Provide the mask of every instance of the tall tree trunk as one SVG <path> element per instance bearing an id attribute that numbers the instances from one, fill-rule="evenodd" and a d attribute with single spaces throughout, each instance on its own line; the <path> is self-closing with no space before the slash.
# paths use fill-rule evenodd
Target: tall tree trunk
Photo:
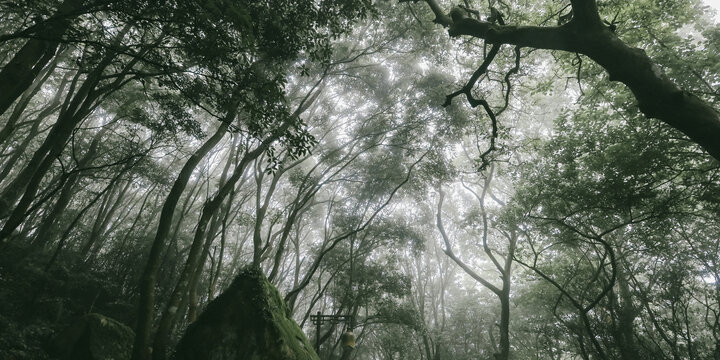
<path id="1" fill-rule="evenodd" d="M 70 224 L 63 233 L 58 243 L 51 259 L 46 266 L 46 271 L 52 266 L 64 246 L 72 231 L 87 211 L 94 206 L 95 203 L 111 189 L 115 186 L 116 182 L 134 165 L 133 161 L 129 161 L 118 174 L 115 175 L 100 193 L 99 193 L 78 213 Z"/>
<path id="2" fill-rule="evenodd" d="M 74 193 L 75 187 L 80 178 L 80 172 L 74 172 L 66 179 L 60 194 L 54 206 L 44 217 L 32 243 L 35 246 L 43 246 L 54 240 L 54 230 L 57 218 L 65 211 Z M 92 139 L 88 149 L 81 159 L 77 163 L 77 167 L 80 169 L 89 165 L 96 156 L 100 141 L 110 128 L 110 126 L 106 126 L 101 129 Z"/>
<path id="3" fill-rule="evenodd" d="M 636 317 L 636 311 L 629 285 L 626 270 L 626 263 L 623 261 L 617 268 L 617 275 L 616 279 L 619 291 L 618 291 L 620 299 L 618 313 L 618 327 L 617 331 L 620 337 L 619 342 L 621 355 L 624 360 L 640 359 L 641 357 L 635 338 L 635 332 L 634 321 Z M 625 258 L 622 249 L 617 249 L 618 257 Z"/>
<path id="4" fill-rule="evenodd" d="M 256 193 L 256 216 L 253 234 L 253 260 L 252 265 L 259 268 L 261 264 L 263 252 L 262 239 L 262 228 L 269 205 L 277 184 L 284 171 L 285 170 L 281 168 L 274 174 L 269 187 L 265 195 L 265 199 L 261 202 L 262 184 L 264 172 L 260 169 L 256 170 L 260 173 L 256 177 L 257 192 Z M 268 243 L 270 240 L 268 237 Z"/>
<path id="5" fill-rule="evenodd" d="M 61 113 L 43 143 L 35 152 L 30 160 L 3 192 L 0 196 L 0 220 L 9 216 L 9 218 L 0 232 L 0 245 L 23 220 L 26 212 L 33 200 L 42 180 L 55 160 L 61 153 L 76 126 L 91 112 L 95 101 L 101 94 L 93 89 L 99 84 L 104 70 L 111 62 L 115 58 L 115 54 L 109 54 L 101 62 L 95 70 L 91 73 L 67 106 Z M 16 204 L 17 199 L 21 197 L 20 202 Z"/>
<path id="6" fill-rule="evenodd" d="M 218 280 L 219 279 L 223 264 L 223 259 L 225 251 L 227 234 L 227 224 L 230 218 L 230 211 L 228 211 L 224 217 L 221 225 L 220 242 L 220 250 L 214 264 L 214 268 L 211 274 L 210 280 L 209 282 L 207 295 L 208 301 L 212 301 L 215 293 Z"/>
<path id="7" fill-rule="evenodd" d="M 25 167 L 16 178 L 0 196 L 0 219 L 10 216 L 0 232 L 0 247 L 14 229 L 22 223 L 40 185 L 55 159 L 62 153 L 66 143 L 72 134 L 76 126 L 98 106 L 97 100 L 118 90 L 124 83 L 124 79 L 129 75 L 144 53 L 150 50 L 162 37 L 154 43 L 143 47 L 139 54 L 122 67 L 111 83 L 98 88 L 105 71 L 117 57 L 118 51 L 110 51 L 88 75 L 76 94 L 66 103 L 46 139 Z M 127 34 L 131 30 L 131 25 L 125 25 L 113 39 L 113 47 L 119 47 Z M 15 205 L 18 198 L 21 200 Z"/>
<path id="8" fill-rule="evenodd" d="M 140 280 L 140 285 L 138 311 L 138 318 L 136 326 L 132 360 L 147 360 L 150 356 L 150 344 L 152 321 L 155 303 L 155 287 L 157 275 L 161 265 L 161 257 L 170 228 L 173 222 L 173 218 L 176 206 L 194 170 L 202 159 L 217 145 L 224 136 L 230 124 L 235 118 L 236 110 L 232 109 L 223 120 L 214 134 L 198 149 L 189 157 L 175 181 L 163 205 L 157 229 L 143 273 Z"/>
<path id="9" fill-rule="evenodd" d="M 4 113 L 22 93 L 28 89 L 45 65 L 54 57 L 59 45 L 59 39 L 69 28 L 71 17 L 67 16 L 82 6 L 83 0 L 65 0 L 59 7 L 52 20 L 43 25 L 36 37 L 29 39 L 5 66 L 0 71 L 0 116 Z"/>
<path id="10" fill-rule="evenodd" d="M 0 144 L 4 144 L 8 140 L 15 129 L 18 121 L 32 99 L 40 90 L 45 81 L 50 77 L 57 65 L 57 57 L 52 62 L 44 71 L 44 75 L 37 78 L 31 86 L 29 90 L 24 93 L 11 113 L 2 129 L 0 129 Z M 62 84 L 59 88 L 58 92 L 59 94 L 64 87 Z"/>
<path id="11" fill-rule="evenodd" d="M 3 163 L 3 167 L 0 173 L 0 184 L 2 184 L 6 178 L 11 172 L 29 145 L 37 136 L 40 132 L 39 130 L 40 126 L 46 118 L 55 112 L 60 105 L 63 91 L 69 82 L 69 80 L 66 76 L 61 83 L 53 99 L 36 117 L 30 129 L 21 143 L 15 147 L 12 157 Z"/>
<path id="12" fill-rule="evenodd" d="M 170 332 L 179 313 L 181 302 L 186 295 L 191 273 L 195 270 L 200 257 L 207 229 L 211 218 L 219 208 L 228 194 L 234 189 L 237 182 L 242 176 L 247 166 L 269 148 L 289 127 L 290 123 L 286 122 L 253 150 L 248 152 L 235 168 L 231 177 L 219 190 L 213 198 L 205 203 L 197 226 L 187 260 L 176 286 L 171 295 L 160 320 L 153 347 L 153 360 L 164 360 L 166 356 L 166 350 Z"/>
<path id="13" fill-rule="evenodd" d="M 80 258 L 89 264 L 97 254 L 104 243 L 106 238 L 106 230 L 110 222 L 121 205 L 125 200 L 125 196 L 132 183 L 132 179 L 128 179 L 124 187 L 118 191 L 116 196 L 111 192 L 108 199 L 112 200 L 114 196 L 115 198 L 111 206 L 109 201 L 99 212 L 98 220 L 102 220 L 99 223 L 95 222 L 89 238 L 83 246 L 80 253 Z"/>
<path id="14" fill-rule="evenodd" d="M 125 232 L 117 247 L 119 254 L 125 254 L 129 253 L 125 250 L 127 243 L 134 232 L 137 225 L 142 217 L 144 211 L 150 197 L 156 188 L 158 184 L 153 184 L 147 191 L 147 192 L 143 198 L 141 205 L 131 225 Z M 121 255 L 113 258 L 112 263 L 108 267 L 112 269 L 117 268 L 122 260 L 123 256 Z M 153 216 L 150 216 L 144 226 L 148 226 L 152 221 Z M 153 204 L 160 198 L 157 196 L 149 203 Z"/>
<path id="15" fill-rule="evenodd" d="M 193 322 L 197 319 L 199 303 L 197 291 L 198 286 L 204 267 L 205 262 L 209 254 L 210 248 L 217 233 L 220 228 L 221 222 L 219 219 L 221 216 L 218 212 L 212 219 L 210 229 L 207 234 L 200 260 L 191 279 L 188 294 L 188 322 Z M 233 160 L 234 147 L 229 154 L 224 168 L 220 178 L 219 185 L 222 186 L 226 182 L 228 173 Z M 231 191 L 231 194 L 227 200 L 225 208 L 222 212 L 222 217 L 226 218 L 229 211 L 232 205 L 232 200 L 234 196 L 234 191 Z"/>

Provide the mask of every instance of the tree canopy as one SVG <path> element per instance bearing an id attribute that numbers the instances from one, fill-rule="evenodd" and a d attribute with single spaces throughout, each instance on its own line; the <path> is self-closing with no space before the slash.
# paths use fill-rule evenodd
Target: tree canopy
<path id="1" fill-rule="evenodd" d="M 281 313 L 284 323 L 295 321 L 310 340 L 299 339 L 302 353 L 322 359 L 720 359 L 720 27 L 716 11 L 701 0 L 504 0 L 470 1 L 271 0 L 255 1 L 205 0 L 51 0 L 0 2 L 0 357 L 12 359 L 68 358 L 107 345 L 136 360 L 192 356 L 180 339 L 201 326 L 203 337 L 218 331 L 218 343 L 252 329 L 219 316 L 228 302 L 256 304 L 236 285 L 243 274 L 256 274 L 276 311 L 241 311 L 242 318 Z M 105 322 L 123 331 L 122 343 L 94 333 Z M 342 344 L 348 330 L 355 334 L 356 348 Z M 209 349 L 214 354 L 234 354 L 232 346 Z M 318 324 L 318 313 L 335 320 Z"/>

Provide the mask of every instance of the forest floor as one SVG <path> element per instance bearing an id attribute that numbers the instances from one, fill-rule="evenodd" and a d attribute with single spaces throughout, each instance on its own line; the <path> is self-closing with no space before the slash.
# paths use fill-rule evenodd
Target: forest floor
<path id="1" fill-rule="evenodd" d="M 131 326 L 132 302 L 119 300 L 120 289 L 105 280 L 103 274 L 68 261 L 58 260 L 48 270 L 47 266 L 52 254 L 37 252 L 29 254 L 27 249 L 8 245 L 0 254 L 0 359 L 11 360 L 34 359 L 53 359 L 52 339 L 80 317 L 91 312 L 103 314 Z"/>

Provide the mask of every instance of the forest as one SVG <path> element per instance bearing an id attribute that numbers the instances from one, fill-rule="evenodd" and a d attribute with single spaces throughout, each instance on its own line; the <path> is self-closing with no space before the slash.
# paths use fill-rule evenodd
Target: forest
<path id="1" fill-rule="evenodd" d="M 0 359 L 249 360 L 692 359 L 720 359 L 720 16 L 710 0 L 0 0 Z"/>

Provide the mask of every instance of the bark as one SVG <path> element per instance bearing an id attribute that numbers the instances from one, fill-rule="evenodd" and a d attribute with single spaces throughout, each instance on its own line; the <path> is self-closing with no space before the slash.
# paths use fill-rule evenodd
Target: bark
<path id="1" fill-rule="evenodd" d="M 618 81 L 626 85 L 632 92 L 637 100 L 640 111 L 649 118 L 655 118 L 680 131 L 710 154 L 715 160 L 720 160 L 720 122 L 720 113 L 710 105 L 698 97 L 681 89 L 663 73 L 644 51 L 627 45 L 607 26 L 602 23 L 594 0 L 571 0 L 574 16 L 569 23 L 556 27 L 501 25 L 462 16 L 452 16 L 445 14 L 435 0 L 426 0 L 436 17 L 435 22 L 447 27 L 450 36 L 466 35 L 482 39 L 491 44 L 504 44 L 541 49 L 558 50 L 584 54 L 604 68 L 608 73 L 610 81 Z"/>
<path id="2" fill-rule="evenodd" d="M 33 241 L 33 246 L 42 246 L 54 240 L 54 230 L 56 221 L 60 215 L 64 212 L 71 199 L 74 194 L 75 187 L 80 178 L 80 172 L 74 172 L 66 179 L 58 199 L 52 209 L 45 215 Z M 77 163 L 78 168 L 86 167 L 96 156 L 100 141 L 107 132 L 110 127 L 106 126 L 94 136 L 85 154 Z"/>
<path id="3" fill-rule="evenodd" d="M 190 276 L 197 266 L 210 220 L 221 205 L 228 194 L 232 191 L 248 165 L 268 149 L 289 127 L 290 123 L 286 122 L 255 149 L 247 153 L 235 168 L 231 177 L 203 207 L 196 229 L 186 263 L 180 275 L 177 285 L 172 293 L 161 318 L 153 345 L 153 360 L 162 360 L 166 359 L 166 353 L 170 332 L 179 313 L 181 303 L 186 294 L 190 280 Z"/>
<path id="4" fill-rule="evenodd" d="M 5 239 L 20 225 L 27 215 L 27 211 L 33 201 L 42 181 L 51 168 L 52 163 L 59 157 L 76 126 L 88 116 L 100 103 L 106 97 L 119 89 L 127 83 L 127 79 L 139 61 L 142 55 L 157 45 L 162 36 L 154 43 L 143 46 L 138 54 L 121 67 L 110 83 L 100 85 L 105 76 L 105 70 L 110 67 L 117 58 L 121 50 L 111 51 L 99 61 L 98 65 L 88 74 L 85 80 L 76 93 L 68 96 L 55 124 L 41 146 L 34 154 L 26 166 L 0 196 L 0 219 L 8 218 L 0 232 L 0 247 L 4 244 Z M 119 49 L 126 35 L 131 29 L 131 25 L 125 25 L 115 37 L 112 43 L 112 48 Z M 72 84 L 77 84 L 77 75 Z"/>
<path id="5" fill-rule="evenodd" d="M 374 210 L 367 220 L 360 224 L 355 228 L 343 234 L 327 240 L 323 245 L 321 250 L 309 266 L 302 279 L 294 288 L 287 293 L 284 299 L 291 311 L 294 311 L 296 301 L 301 291 L 307 287 L 326 255 L 330 252 L 341 242 L 360 232 L 364 231 L 374 220 L 381 211 L 391 202 L 395 195 L 409 180 L 415 167 L 423 160 L 428 153 L 426 152 L 410 165 L 407 173 L 405 177 L 390 193 L 387 199 L 379 207 Z"/>
<path id="6" fill-rule="evenodd" d="M 641 358 L 638 345 L 635 340 L 635 330 L 634 321 L 637 314 L 632 296 L 628 282 L 627 271 L 625 263 L 620 263 L 617 269 L 617 281 L 619 297 L 617 331 L 620 338 L 618 342 L 620 346 L 620 350 L 622 358 L 628 360 L 637 359 Z M 622 249 L 618 249 L 618 257 L 625 258 Z"/>
<path id="7" fill-rule="evenodd" d="M 442 219 L 442 207 L 444 200 L 445 194 L 440 188 L 436 220 L 436 224 L 444 242 L 445 246 L 444 252 L 471 277 L 493 292 L 500 302 L 501 312 L 499 328 L 500 328 L 500 340 L 498 348 L 499 352 L 494 355 L 497 360 L 506 360 L 510 358 L 509 328 L 510 324 L 510 294 L 512 278 L 512 267 L 517 241 L 517 234 L 515 230 L 505 231 L 498 230 L 507 240 L 507 252 L 502 263 L 493 252 L 488 244 L 489 221 L 485 207 L 485 199 L 491 185 L 495 167 L 491 165 L 483 184 L 482 190 L 479 194 L 463 183 L 464 187 L 473 194 L 480 206 L 483 227 L 482 236 L 483 249 L 487 257 L 491 260 L 500 276 L 502 283 L 501 287 L 496 286 L 471 269 L 460 259 L 456 256 L 452 249 L 449 237 L 445 230 Z"/>
<path id="8" fill-rule="evenodd" d="M 117 90 L 117 87 L 107 86 L 101 91 L 96 90 L 104 71 L 116 57 L 116 53 L 112 52 L 103 58 L 95 69 L 88 76 L 71 100 L 69 94 L 66 103 L 47 137 L 39 148 L 35 152 L 27 164 L 3 192 L 0 196 L 0 220 L 9 216 L 0 233 L 0 247 L 11 232 L 22 223 L 40 185 L 44 177 L 50 169 L 52 164 L 61 153 L 76 126 L 98 105 L 94 101 L 102 96 Z M 126 26 L 116 38 L 115 44 L 119 44 L 130 28 Z M 123 73 L 127 74 L 138 59 L 134 59 L 124 68 Z M 122 74 L 114 81 L 116 85 L 123 78 Z M 20 201 L 16 204 L 19 197 Z"/>
<path id="9" fill-rule="evenodd" d="M 171 227 L 176 206 L 194 170 L 202 159 L 215 147 L 225 134 L 235 115 L 234 109 L 220 125 L 214 135 L 207 140 L 200 148 L 193 153 L 182 168 L 169 193 L 163 205 L 156 233 L 140 282 L 140 294 L 138 308 L 138 318 L 135 330 L 136 334 L 133 347 L 133 360 L 149 360 L 150 352 L 149 345 L 155 299 L 155 287 L 157 275 L 160 268 L 161 257 L 167 236 Z"/>
<path id="10" fill-rule="evenodd" d="M 209 254 L 212 243 L 217 234 L 221 224 L 220 218 L 221 214 L 215 214 L 212 220 L 203 249 L 200 262 L 198 264 L 192 277 L 188 293 L 188 322 L 191 323 L 197 319 L 199 303 L 197 289 L 204 267 L 205 262 Z M 234 158 L 232 148 L 227 160 L 219 181 L 220 186 L 225 184 L 229 170 Z M 234 194 L 232 190 L 230 195 L 226 202 L 225 208 L 221 212 L 224 220 L 232 205 Z"/>
<path id="11" fill-rule="evenodd" d="M 52 74 L 57 65 L 57 57 L 52 62 L 44 71 L 44 75 L 37 78 L 32 85 L 29 90 L 24 93 L 13 109 L 13 110 L 2 129 L 0 129 L 0 144 L 4 144 L 10 137 L 17 126 L 17 121 L 19 120 L 32 99 L 40 90 L 45 82 Z M 58 89 L 62 89 L 65 86 L 61 85 Z M 61 90 L 58 91 L 60 94 Z"/>
<path id="12" fill-rule="evenodd" d="M 109 201 L 99 210 L 97 220 L 94 225 L 89 238 L 83 246 L 80 252 L 80 259 L 88 263 L 95 257 L 104 243 L 107 232 L 105 231 L 122 203 L 124 203 L 127 192 L 132 184 L 132 179 L 128 179 L 125 185 L 119 190 L 116 196 L 112 191 L 108 196 Z"/>
<path id="13" fill-rule="evenodd" d="M 220 243 L 220 250 L 218 256 L 215 255 L 217 251 L 217 246 L 213 251 L 213 263 L 211 269 L 210 279 L 207 292 L 207 298 L 210 302 L 214 297 L 216 289 L 217 281 L 218 281 L 223 264 L 223 258 L 225 250 L 226 242 L 227 236 L 226 238 L 227 222 L 229 217 L 228 213 L 223 219 L 221 226 Z"/>
<path id="14" fill-rule="evenodd" d="M 299 187 L 297 195 L 292 204 L 291 209 L 283 226 L 274 259 L 270 274 L 268 277 L 269 281 L 274 282 L 278 276 L 286 245 L 288 238 L 298 219 L 301 217 L 302 213 L 308 210 L 307 205 L 310 201 L 326 182 L 319 182 L 306 187 L 309 178 L 307 175 L 303 181 L 303 185 Z M 302 159 L 280 170 L 284 172 L 295 166 L 300 164 L 305 159 Z M 271 190 L 274 190 L 277 180 L 275 177 L 271 186 Z M 283 174 L 279 172 L 277 177 Z M 297 277 L 297 269 L 296 274 Z"/>
<path id="15" fill-rule="evenodd" d="M 45 23 L 38 33 L 37 37 L 29 39 L 0 72 L 0 116 L 13 104 L 13 102 L 29 88 L 35 79 L 48 62 L 54 57 L 59 45 L 59 39 L 69 29 L 71 17 L 67 16 L 81 7 L 83 0 L 66 0 L 59 7 L 52 21 Z"/>
<path id="16" fill-rule="evenodd" d="M 108 268 L 115 269 L 119 268 L 120 264 L 123 260 L 124 254 L 128 254 L 126 247 L 127 243 L 131 236 L 135 234 L 135 230 L 141 218 L 148 203 L 155 204 L 160 197 L 156 195 L 152 202 L 147 201 L 157 187 L 157 183 L 148 189 L 143 199 L 139 209 L 132 223 L 126 231 L 116 248 L 119 255 L 112 258 L 111 264 L 107 266 Z M 149 216 L 145 226 L 151 223 L 154 216 Z M 155 211 L 151 211 L 151 215 L 157 212 Z"/>
<path id="17" fill-rule="evenodd" d="M 69 81 L 69 78 L 64 78 L 57 90 L 54 98 L 37 116 L 33 121 L 31 128 L 25 136 L 23 140 L 14 150 L 13 156 L 3 164 L 3 168 L 0 172 L 0 184 L 2 184 L 17 162 L 22 156 L 29 145 L 37 136 L 40 133 L 39 128 L 45 119 L 56 111 L 61 102 L 61 97 L 63 92 Z"/>
<path id="18" fill-rule="evenodd" d="M 107 184 L 103 190 L 99 193 L 78 213 L 70 224 L 63 233 L 58 243 L 51 259 L 46 266 L 45 270 L 47 271 L 53 264 L 56 260 L 59 254 L 63 248 L 72 231 L 87 211 L 94 206 L 95 203 L 111 189 L 113 188 L 120 179 L 133 165 L 133 161 L 129 161 L 117 175 Z"/>
<path id="19" fill-rule="evenodd" d="M 277 184 L 281 176 L 284 171 L 281 169 L 275 174 L 274 174 L 269 187 L 265 195 L 265 199 L 261 203 L 262 187 L 262 182 L 264 178 L 264 173 L 260 168 L 256 173 L 256 184 L 257 188 L 256 195 L 256 215 L 253 236 L 253 260 L 252 265 L 255 267 L 260 267 L 263 253 L 262 238 L 262 225 L 263 225 L 269 204 Z M 272 281 L 272 275 L 269 280 Z M 271 240 L 268 237 L 268 242 Z"/>

